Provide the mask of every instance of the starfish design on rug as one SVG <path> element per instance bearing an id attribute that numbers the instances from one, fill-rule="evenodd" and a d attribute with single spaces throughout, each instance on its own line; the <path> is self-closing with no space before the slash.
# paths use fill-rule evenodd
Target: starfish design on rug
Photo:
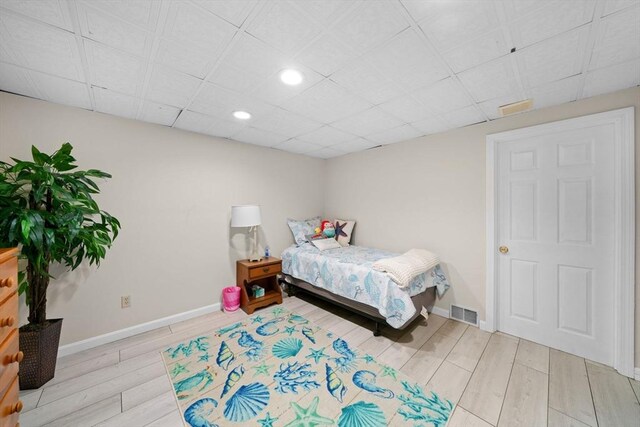
<path id="1" fill-rule="evenodd" d="M 342 225 L 337 221 L 336 220 L 335 228 L 335 232 L 336 236 L 348 237 L 344 229 L 347 225 L 347 222 L 343 223 Z"/>
<path id="2" fill-rule="evenodd" d="M 210 355 L 209 354 L 205 352 L 200 356 L 198 360 L 208 362 L 210 357 Z"/>
<path id="3" fill-rule="evenodd" d="M 263 318 L 262 316 L 257 316 L 251 319 L 252 320 L 252 324 L 255 323 L 262 323 L 264 319 Z"/>
<path id="4" fill-rule="evenodd" d="M 332 338 L 333 337 L 333 333 L 332 332 L 329 332 L 325 335 L 329 338 Z"/>
<path id="5" fill-rule="evenodd" d="M 322 416 L 317 413 L 317 409 L 319 402 L 319 397 L 316 396 L 308 407 L 304 408 L 294 402 L 290 403 L 291 407 L 295 413 L 296 418 L 284 427 L 314 427 L 320 425 L 334 425 L 334 420 Z"/>
<path id="6" fill-rule="evenodd" d="M 367 354 L 362 357 L 362 359 L 368 364 L 374 362 L 374 357 L 368 354 Z"/>
<path id="7" fill-rule="evenodd" d="M 290 334 L 288 335 L 292 335 L 296 330 L 295 326 L 288 326 L 286 327 L 284 332 Z"/>
<path id="8" fill-rule="evenodd" d="M 383 365 L 382 370 L 382 376 L 389 376 L 393 378 L 395 380 L 397 380 L 397 373 L 396 369 L 390 367 L 386 365 Z"/>
<path id="9" fill-rule="evenodd" d="M 284 309 L 280 308 L 281 307 L 277 307 L 272 310 L 272 313 L 275 318 L 276 317 L 283 313 L 284 313 Z"/>
<path id="10" fill-rule="evenodd" d="M 260 419 L 256 420 L 261 424 L 261 427 L 273 427 L 273 423 L 280 418 L 277 417 L 275 418 L 270 417 L 270 413 L 268 411 L 264 419 Z"/>
<path id="11" fill-rule="evenodd" d="M 327 347 L 323 347 L 322 349 L 316 350 L 310 348 L 311 353 L 305 357 L 308 358 L 313 358 L 316 364 L 318 364 L 321 358 L 324 357 L 329 357 L 328 355 L 324 354 L 324 349 Z"/>
<path id="12" fill-rule="evenodd" d="M 254 377 L 260 375 L 258 374 L 263 374 L 267 376 L 271 376 L 269 370 L 274 367 L 272 366 L 274 365 L 268 365 L 267 366 L 265 362 L 263 362 L 259 365 L 251 367 L 256 370 Z"/>
<path id="13" fill-rule="evenodd" d="M 186 368 L 186 365 L 187 367 L 188 363 L 183 365 L 179 363 L 176 363 L 172 369 L 171 372 L 172 377 L 174 378 L 180 374 L 182 373 L 189 372 Z"/>

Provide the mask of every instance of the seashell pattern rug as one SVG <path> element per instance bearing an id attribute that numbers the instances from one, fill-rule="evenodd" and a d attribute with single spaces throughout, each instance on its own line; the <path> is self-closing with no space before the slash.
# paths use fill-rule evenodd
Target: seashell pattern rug
<path id="1" fill-rule="evenodd" d="M 278 306 L 263 310 L 244 320 L 216 330 L 214 334 L 196 337 L 165 350 L 163 357 L 185 424 L 194 427 L 208 427 L 234 425 L 265 427 L 304 427 L 337 425 L 341 427 L 424 426 L 445 427 L 455 407 L 446 397 L 433 392 L 426 393 L 422 387 L 398 371 L 376 361 L 374 357 L 364 353 L 341 338 L 314 325 L 307 318 Z"/>

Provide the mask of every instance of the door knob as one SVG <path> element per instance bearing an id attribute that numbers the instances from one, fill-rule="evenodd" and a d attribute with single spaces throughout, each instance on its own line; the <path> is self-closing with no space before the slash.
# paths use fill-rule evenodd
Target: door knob
<path id="1" fill-rule="evenodd" d="M 506 246 L 500 246 L 499 248 L 499 252 L 503 254 L 505 254 L 509 252 L 509 248 Z"/>

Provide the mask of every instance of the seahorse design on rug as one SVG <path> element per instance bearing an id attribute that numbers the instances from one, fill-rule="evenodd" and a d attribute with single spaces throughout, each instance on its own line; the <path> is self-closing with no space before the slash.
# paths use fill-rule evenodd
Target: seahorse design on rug
<path id="1" fill-rule="evenodd" d="M 370 371 L 366 370 L 360 370 L 355 372 L 352 378 L 354 384 L 358 387 L 366 391 L 374 394 L 378 396 L 383 398 L 390 399 L 396 395 L 389 389 L 383 388 L 375 384 L 377 376 L 376 374 Z"/>
<path id="2" fill-rule="evenodd" d="M 333 343 L 333 349 L 342 356 L 332 359 L 336 365 L 336 368 L 341 372 L 350 372 L 353 368 L 357 354 L 351 349 L 346 341 L 338 337 Z"/>
<path id="3" fill-rule="evenodd" d="M 255 340 L 251 334 L 244 330 L 234 331 L 230 336 L 230 338 L 234 338 L 238 337 L 238 344 L 243 347 L 248 349 L 244 354 L 251 360 L 256 361 L 262 357 L 264 349 L 264 342 Z"/>

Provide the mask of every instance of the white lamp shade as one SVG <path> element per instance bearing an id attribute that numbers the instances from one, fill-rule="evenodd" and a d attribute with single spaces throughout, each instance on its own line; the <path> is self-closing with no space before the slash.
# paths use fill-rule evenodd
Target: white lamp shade
<path id="1" fill-rule="evenodd" d="M 249 227 L 256 226 L 261 224 L 261 218 L 260 207 L 256 205 L 244 205 L 242 206 L 232 206 L 231 227 Z"/>

